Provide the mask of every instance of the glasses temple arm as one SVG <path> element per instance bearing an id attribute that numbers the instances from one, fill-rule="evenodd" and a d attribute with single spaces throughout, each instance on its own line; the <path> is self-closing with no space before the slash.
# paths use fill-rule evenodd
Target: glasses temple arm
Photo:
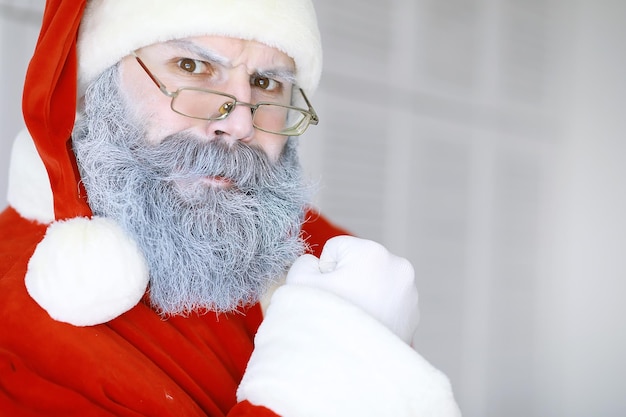
<path id="1" fill-rule="evenodd" d="M 302 89 L 303 88 L 299 88 L 300 91 L 308 107 L 308 111 L 310 112 L 311 116 L 310 124 L 317 125 L 319 121 L 319 118 L 317 114 L 311 104 L 308 98 Z"/>
<path id="2" fill-rule="evenodd" d="M 173 93 L 169 92 L 164 84 L 149 70 L 145 64 L 137 54 L 133 50 L 132 54 L 141 67 L 146 73 L 149 77 L 162 92 L 168 96 L 171 97 L 173 96 Z"/>

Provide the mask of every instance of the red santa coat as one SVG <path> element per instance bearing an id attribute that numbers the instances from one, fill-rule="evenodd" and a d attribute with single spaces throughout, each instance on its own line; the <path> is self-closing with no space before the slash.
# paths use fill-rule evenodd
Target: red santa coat
<path id="1" fill-rule="evenodd" d="M 188 317 L 174 317 L 164 320 L 143 301 L 113 320 L 94 326 L 77 326 L 54 320 L 28 293 L 25 284 L 30 259 L 54 219 L 51 191 L 46 181 L 45 170 L 35 151 L 29 135 L 24 132 L 16 140 L 12 155 L 9 190 L 9 199 L 12 205 L 0 213 L 0 416 L 16 416 L 208 416 L 277 415 L 263 406 L 255 406 L 244 400 L 237 402 L 236 393 L 254 346 L 254 337 L 262 320 L 261 308 L 258 304 L 231 314 L 193 314 Z M 302 232 L 314 254 L 319 254 L 324 242 L 331 237 L 345 233 L 311 210 Z"/>
<path id="2" fill-rule="evenodd" d="M 455 417 L 460 415 L 447 378 L 384 326 L 347 300 L 315 288 L 286 284 L 276 290 L 264 316 L 259 305 L 231 314 L 210 314 L 162 319 L 142 301 L 117 317 L 98 325 L 76 326 L 55 320 L 29 295 L 24 278 L 32 272 L 32 256 L 49 236 L 50 224 L 55 224 L 51 190 L 46 180 L 46 172 L 28 135 L 23 133 L 14 144 L 9 185 L 9 208 L 0 214 L 0 416 L 282 416 L 430 416 Z M 317 256 L 326 239 L 343 232 L 312 211 L 302 231 Z M 89 270 L 91 262 L 81 266 Z M 52 262 L 48 269 L 58 267 Z M 58 258 L 60 264 L 68 259 Z"/>
<path id="3" fill-rule="evenodd" d="M 239 313 L 216 315 L 212 313 L 164 320 L 142 301 L 123 315 L 107 323 L 95 326 L 79 327 L 53 320 L 27 293 L 24 282 L 28 260 L 45 232 L 47 226 L 23 218 L 11 207 L 0 213 L 0 415 L 15 416 L 45 415 L 116 416 L 205 416 L 246 415 L 254 410 L 254 415 L 263 415 L 260 409 L 244 401 L 234 410 L 237 389 L 253 349 L 253 339 L 262 318 L 261 308 L 257 304 Z M 305 224 L 304 233 L 310 236 L 314 247 L 329 237 L 343 232 L 318 216 L 310 217 L 316 219 Z M 266 415 L 275 415 L 267 410 Z"/>

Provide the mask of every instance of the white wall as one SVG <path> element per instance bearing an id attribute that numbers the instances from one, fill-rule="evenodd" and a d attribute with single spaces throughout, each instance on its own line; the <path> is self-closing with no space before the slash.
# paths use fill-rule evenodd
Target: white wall
<path id="1" fill-rule="evenodd" d="M 626 373 L 626 335 L 624 297 L 626 286 L 626 168 L 624 161 L 626 154 L 626 49 L 622 46 L 626 35 L 626 2 L 606 0 L 591 3 L 578 0 L 568 12 L 577 29 L 566 59 L 571 72 L 566 73 L 568 90 L 563 97 L 562 115 L 563 139 L 553 182 L 549 228 L 552 240 L 545 261 L 546 266 L 539 289 L 541 296 L 536 310 L 538 383 L 547 415 L 559 415 L 575 417 L 594 416 L 626 416 L 626 399 L 623 378 Z"/>
<path id="2" fill-rule="evenodd" d="M 419 281 L 422 319 L 416 343 L 422 353 L 450 376 L 465 417 L 626 416 L 626 401 L 619 378 L 625 374 L 626 331 L 623 324 L 626 262 L 622 252 L 626 246 L 625 134 L 626 84 L 625 69 L 626 3 L 619 0 L 368 0 L 315 0 L 325 43 L 325 75 L 313 101 L 322 121 L 302 139 L 302 156 L 308 172 L 322 183 L 317 203 L 330 217 L 360 235 L 378 240 L 414 262 Z M 20 124 L 20 92 L 26 61 L 36 37 L 37 17 L 14 12 L 18 1 L 0 1 L 1 107 L 0 167 L 6 165 L 8 147 Z M 20 8 L 41 8 L 41 1 L 19 1 Z M 0 172 L 0 193 L 5 189 L 4 172 Z"/>
<path id="3" fill-rule="evenodd" d="M 320 109 L 323 124 L 302 141 L 308 169 L 323 180 L 318 204 L 332 217 L 361 235 L 380 240 L 415 263 L 420 286 L 422 321 L 417 341 L 420 351 L 450 376 L 465 417 L 561 416 L 626 416 L 626 397 L 619 381 L 626 363 L 621 356 L 626 340 L 623 320 L 626 310 L 620 302 L 624 291 L 625 195 L 624 148 L 625 75 L 626 3 L 613 0 L 564 2 L 559 0 L 397 0 L 390 2 L 347 0 L 341 2 L 317 1 L 326 47 L 325 77 L 315 103 Z"/>
<path id="4" fill-rule="evenodd" d="M 540 257 L 547 243 L 541 215 L 548 208 L 549 184 L 561 140 L 559 86 L 565 66 L 558 50 L 567 27 L 560 3 L 554 1 L 398 0 L 390 3 L 347 0 L 339 2 L 318 2 L 323 34 L 332 39 L 326 50 L 326 71 L 321 93 L 316 99 L 324 126 L 304 141 L 305 147 L 322 147 L 321 163 L 314 165 L 324 184 L 318 204 L 330 215 L 359 234 L 379 240 L 414 262 L 419 282 L 422 318 L 417 344 L 421 352 L 450 376 L 465 416 L 488 417 L 541 415 L 534 357 L 540 350 L 534 316 L 537 310 Z"/>
<path id="5" fill-rule="evenodd" d="M 7 178 L 7 172 L 11 146 L 13 139 L 24 126 L 21 110 L 21 99 L 25 72 L 38 35 L 43 7 L 43 2 L 38 0 L 0 0 L 0 53 L 2 57 L 0 69 L 0 208 L 6 206 Z"/>

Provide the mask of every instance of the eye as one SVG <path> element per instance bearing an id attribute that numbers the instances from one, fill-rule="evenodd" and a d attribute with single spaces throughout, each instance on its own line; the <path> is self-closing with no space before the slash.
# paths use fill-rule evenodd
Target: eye
<path id="1" fill-rule="evenodd" d="M 254 77 L 252 80 L 253 87 L 254 86 L 264 90 L 271 91 L 279 90 L 282 85 L 280 82 L 270 78 L 264 77 Z"/>
<path id="2" fill-rule="evenodd" d="M 177 63 L 178 67 L 182 70 L 188 73 L 194 74 L 205 73 L 210 72 L 210 68 L 208 64 L 202 61 L 197 60 L 190 58 L 181 58 Z"/>

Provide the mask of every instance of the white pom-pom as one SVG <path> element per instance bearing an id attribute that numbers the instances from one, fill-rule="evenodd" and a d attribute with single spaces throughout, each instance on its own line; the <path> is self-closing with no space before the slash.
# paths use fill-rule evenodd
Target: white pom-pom
<path id="1" fill-rule="evenodd" d="M 95 217 L 91 219 L 85 218 L 75 218 L 65 221 L 56 222 L 50 225 L 43 240 L 39 243 L 29 263 L 25 281 L 29 294 L 53 319 L 79 326 L 95 325 L 109 321 L 127 311 L 137 304 L 144 294 L 148 284 L 148 269 L 144 258 L 137 245 L 113 220 Z"/>

